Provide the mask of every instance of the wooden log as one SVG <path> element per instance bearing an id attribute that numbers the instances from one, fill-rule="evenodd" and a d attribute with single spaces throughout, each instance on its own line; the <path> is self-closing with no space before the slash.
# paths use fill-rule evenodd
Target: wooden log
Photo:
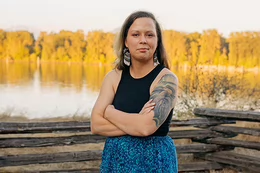
<path id="1" fill-rule="evenodd" d="M 42 122 L 31 123 L 33 122 L 27 123 L 10 123 L 6 122 L 4 123 L 0 123 L 0 134 L 10 134 L 29 133 L 41 133 L 58 132 L 62 131 L 63 132 L 89 132 L 90 130 L 90 122 L 83 122 L 72 121 L 68 122 L 48 122 L 40 123 Z"/>
<path id="2" fill-rule="evenodd" d="M 56 170 L 42 171 L 36 172 L 38 173 L 100 173 L 100 169 L 96 168 L 91 168 L 87 169 L 82 169 L 66 170 Z M 179 171 L 178 171 L 179 173 L 186 172 L 190 172 L 192 171 L 193 173 L 197 172 L 195 173 L 208 173 L 210 172 L 206 170 L 202 170 L 196 171 L 196 165 L 195 164 L 191 166 L 194 166 L 194 169 L 191 169 L 191 171 L 189 171 L 185 168 L 188 166 L 189 166 L 191 165 L 181 164 L 179 166 Z M 199 167 L 200 165 L 204 166 L 205 164 L 201 163 L 197 163 Z M 208 166 L 209 168 L 211 163 L 210 162 L 206 162 L 206 164 L 208 163 L 210 165 Z M 214 164 L 215 164 L 214 162 L 212 165 L 213 168 L 217 166 L 213 165 Z M 201 168 L 197 167 L 199 169 L 203 169 L 203 167 Z M 35 173 L 35 172 L 31 172 L 34 173 Z M 28 173 L 30 173 L 29 171 Z"/>
<path id="3" fill-rule="evenodd" d="M 43 164 L 58 163 L 71 162 L 90 161 L 97 160 L 101 160 L 102 155 L 102 151 L 82 151 L 80 152 L 70 152 L 72 153 L 65 152 L 61 153 L 43 154 L 29 154 L 13 156 L 1 156 L 0 159 L 0 166 L 2 167 L 13 166 L 17 166 L 33 164 Z M 210 162 L 193 162 L 195 163 L 191 163 L 179 164 L 179 171 L 197 171 L 208 170 L 219 169 L 223 168 L 219 164 Z M 65 170 L 53 170 L 51 171 L 40 171 L 43 172 L 64 172 Z M 66 170 L 67 173 L 68 172 L 75 172 L 79 170 Z M 79 171 L 84 171 L 88 172 L 91 170 L 89 169 L 84 169 Z"/>
<path id="4" fill-rule="evenodd" d="M 209 169 L 208 171 L 207 168 L 211 168 L 217 170 L 217 169 L 221 169 L 221 165 L 216 163 L 210 162 L 195 162 L 197 163 L 189 164 L 179 164 L 178 172 L 180 173 L 184 172 L 203 173 L 209 173 Z M 37 172 L 39 173 L 99 173 L 100 171 L 100 169 L 96 168 L 87 168 L 89 169 L 84 169 L 60 170 L 56 170 L 42 171 Z"/>
<path id="5" fill-rule="evenodd" d="M 34 147 L 40 147 L 55 146 L 72 145 L 77 144 L 96 143 L 104 142 L 106 138 L 106 137 L 101 136 L 97 135 L 92 135 L 88 134 L 90 135 L 77 135 L 62 137 L 44 137 L 36 138 L 32 137 L 22 138 L 24 137 L 16 138 L 1 138 L 0 141 L 0 148 L 15 148 Z"/>
<path id="6" fill-rule="evenodd" d="M 100 173 L 100 169 L 90 168 L 88 169 L 84 169 L 68 170 L 56 170 L 44 171 L 40 171 L 36 173 Z M 209 171 L 208 171 L 202 170 L 204 171 L 192 171 L 192 173 L 209 173 Z M 178 173 L 179 171 L 179 173 L 183 172 L 183 171 L 179 169 Z M 187 165 L 183 165 L 184 168 Z M 189 171 L 184 171 L 187 172 L 191 172 Z M 36 172 L 31 172 L 34 173 Z"/>
<path id="7" fill-rule="evenodd" d="M 217 133 L 208 129 L 204 129 L 202 130 L 183 130 L 169 131 L 168 135 L 172 138 L 175 139 L 204 139 L 216 137 L 221 137 L 224 135 L 220 133 Z"/>
<path id="8" fill-rule="evenodd" d="M 23 138 L 25 137 L 15 138 L 0 138 L 0 148 L 14 148 L 33 147 L 38 147 L 55 146 L 72 145 L 76 144 L 97 143 L 104 142 L 106 139 L 106 137 L 97 135 L 85 134 L 87 135 L 75 135 L 63 137 L 29 137 Z M 169 136 L 174 139 L 181 139 L 185 138 L 198 139 L 202 139 L 222 136 L 222 134 L 218 133 L 206 129 L 204 130 L 187 130 L 171 131 L 169 132 Z"/>
<path id="9" fill-rule="evenodd" d="M 182 163 L 178 165 L 178 172 L 202 172 L 200 171 L 204 172 L 208 170 L 218 170 L 223 168 L 220 164 L 208 161 L 199 161 L 201 162 L 186 163 Z M 41 173 L 63 173 L 67 172 L 74 173 L 78 172 L 85 173 L 96 173 L 100 172 L 100 169 L 96 168 L 88 168 L 86 169 L 79 169 L 61 170 L 56 170 L 38 171 Z M 18 165 L 29 165 L 28 162 L 24 162 L 18 161 L 16 165 L 17 166 Z M 3 167 L 10 166 L 16 166 L 8 164 L 10 162 L 6 162 L 7 164 L 3 166 Z M 60 163 L 60 160 L 55 160 L 55 163 Z M 40 163 L 36 163 L 37 164 L 44 164 L 39 162 Z M 35 159 L 33 162 L 34 165 L 35 163 Z M 83 160 L 79 160 L 78 162 L 82 161 Z M 0 159 L 0 163 L 1 165 L 1 161 Z M 41 160 L 41 162 L 45 162 L 43 161 Z M 65 159 L 68 160 L 70 159 Z"/>
<path id="10" fill-rule="evenodd" d="M 97 150 L 93 150 L 91 151 L 71 152 L 56 153 L 48 154 L 31 154 L 12 156 L 0 156 L 0 167 L 13 166 L 25 165 L 34 164 L 43 164 L 54 163 L 73 162 L 86 161 L 101 160 L 102 151 Z"/>
<path id="11" fill-rule="evenodd" d="M 250 149 L 253 149 L 260 150 L 260 146 L 259 142 L 244 141 L 240 140 L 234 140 L 220 137 L 216 137 L 218 138 L 207 139 L 207 142 L 213 144 L 223 145 L 227 146 L 242 147 Z"/>
<path id="12" fill-rule="evenodd" d="M 85 169 L 78 169 L 62 170 L 54 170 L 42 171 L 37 172 L 39 173 L 100 173 L 100 169 L 96 168 L 89 168 Z"/>
<path id="13" fill-rule="evenodd" d="M 187 163 L 179 164 L 179 168 L 178 172 L 185 172 L 198 171 L 215 170 L 223 169 L 223 165 L 222 167 L 220 164 L 212 162 L 206 161 L 199 161 L 201 162 L 197 162 Z"/>
<path id="14" fill-rule="evenodd" d="M 214 144 L 190 144 L 188 145 L 176 145 L 176 149 L 178 154 L 187 153 L 199 153 L 214 152 L 220 149 L 222 147 Z"/>
<path id="15" fill-rule="evenodd" d="M 243 127 L 239 127 L 223 126 L 213 126 L 215 127 L 210 127 L 210 131 L 211 130 L 224 133 L 231 134 L 243 134 L 256 136 L 260 136 L 260 129 L 247 128 Z"/>
<path id="16" fill-rule="evenodd" d="M 205 155 L 205 159 L 208 160 L 216 162 L 235 166 L 249 170 L 248 172 L 259 172 L 260 168 L 260 158 L 258 157 L 254 157 L 240 154 L 228 151 L 220 151 L 222 152 L 210 153 L 209 153 Z"/>
<path id="17" fill-rule="evenodd" d="M 218 147 L 218 151 L 227 151 L 234 150 L 235 146 L 227 145 L 220 145 L 216 144 Z M 209 143 L 208 139 L 192 139 L 192 142 L 194 142 L 202 144 L 212 144 L 214 143 Z"/>
<path id="18" fill-rule="evenodd" d="M 40 133 L 61 132 L 89 132 L 90 130 L 90 122 L 89 122 L 68 121 L 70 122 L 38 122 L 20 123 L 16 123 L 4 122 L 0 123 L 0 134 L 10 134 L 31 133 Z M 203 118 L 199 118 L 201 119 L 180 120 L 172 120 L 171 123 L 171 127 L 193 126 L 201 126 L 206 127 L 214 125 L 227 124 L 234 124 L 235 122 L 236 121 L 226 120 L 219 120 Z"/>
<path id="19" fill-rule="evenodd" d="M 233 120 L 221 120 L 206 118 L 200 118 L 198 119 L 182 120 L 173 120 L 171 123 L 171 127 L 175 127 L 178 126 L 176 127 L 188 126 L 201 127 L 205 127 L 214 126 L 222 124 L 234 124 L 237 122 Z"/>
<path id="20" fill-rule="evenodd" d="M 198 116 L 214 117 L 215 118 L 231 119 L 242 120 L 256 122 L 260 122 L 260 112 L 247 111 L 243 111 L 227 110 L 216 109 L 202 108 L 195 108 L 194 110 L 194 114 Z"/>

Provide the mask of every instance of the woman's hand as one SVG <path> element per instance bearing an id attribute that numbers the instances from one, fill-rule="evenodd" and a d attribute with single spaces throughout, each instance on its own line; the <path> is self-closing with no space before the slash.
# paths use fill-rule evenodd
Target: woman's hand
<path id="1" fill-rule="evenodd" d="M 153 110 L 155 106 L 155 103 L 151 101 L 153 101 L 151 98 L 144 106 L 140 112 L 138 113 L 141 114 L 146 114 Z"/>
<path id="2" fill-rule="evenodd" d="M 105 108 L 104 118 L 108 118 L 107 117 L 112 110 L 116 108 L 112 105 L 108 105 L 106 109 Z"/>

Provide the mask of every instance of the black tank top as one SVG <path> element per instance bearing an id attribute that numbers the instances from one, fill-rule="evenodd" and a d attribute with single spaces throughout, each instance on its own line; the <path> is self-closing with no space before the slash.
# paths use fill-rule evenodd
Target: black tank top
<path id="1" fill-rule="evenodd" d="M 124 112 L 131 113 L 139 113 L 143 107 L 145 103 L 149 101 L 150 95 L 150 87 L 152 83 L 157 76 L 164 67 L 164 66 L 159 64 L 149 73 L 145 76 L 141 78 L 136 79 L 131 76 L 130 73 L 130 68 L 126 67 L 122 72 L 121 80 L 120 80 L 113 102 L 113 104 L 115 108 Z M 168 134 L 169 130 L 170 123 L 172 118 L 173 109 L 172 109 L 164 123 L 160 126 L 154 134 L 150 135 L 151 136 L 165 136 Z"/>

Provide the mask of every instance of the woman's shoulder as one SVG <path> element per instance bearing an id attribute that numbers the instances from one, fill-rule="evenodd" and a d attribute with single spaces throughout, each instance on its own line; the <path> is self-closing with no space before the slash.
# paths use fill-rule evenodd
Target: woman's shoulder
<path id="1" fill-rule="evenodd" d="M 119 78 L 120 79 L 122 74 L 122 70 L 114 69 L 112 70 L 106 74 L 106 78 L 108 78 L 110 80 L 114 80 Z"/>
<path id="2" fill-rule="evenodd" d="M 169 69 L 167 68 L 163 68 L 159 74 L 158 74 L 157 78 L 162 79 L 160 78 L 164 77 L 170 78 L 178 82 L 178 78 L 176 74 Z"/>
<path id="3" fill-rule="evenodd" d="M 109 85 L 112 85 L 114 91 L 116 92 L 119 82 L 121 78 L 122 72 L 122 70 L 114 69 L 110 71 L 110 73 L 109 71 L 105 77 L 105 81 L 107 81 L 111 84 Z"/>
<path id="4" fill-rule="evenodd" d="M 172 71 L 167 68 L 163 68 L 157 76 L 153 82 L 150 88 L 150 93 L 154 90 L 156 86 L 161 85 L 162 83 L 166 84 L 167 83 L 175 83 L 173 84 L 178 85 L 178 78 Z"/>

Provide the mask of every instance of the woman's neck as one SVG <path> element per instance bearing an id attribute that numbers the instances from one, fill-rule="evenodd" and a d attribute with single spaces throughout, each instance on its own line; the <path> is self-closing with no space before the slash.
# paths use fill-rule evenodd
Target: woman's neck
<path id="1" fill-rule="evenodd" d="M 133 78 L 141 78 L 145 76 L 152 71 L 155 67 L 153 63 L 154 62 L 148 62 L 150 63 L 145 62 L 147 63 L 132 63 L 130 67 L 130 73 Z"/>

